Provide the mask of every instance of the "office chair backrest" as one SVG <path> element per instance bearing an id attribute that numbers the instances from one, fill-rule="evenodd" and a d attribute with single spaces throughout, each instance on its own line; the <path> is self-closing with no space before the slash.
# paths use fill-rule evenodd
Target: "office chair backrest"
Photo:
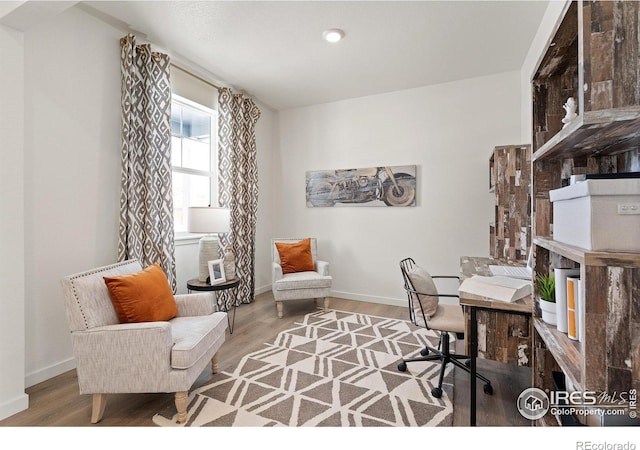
<path id="1" fill-rule="evenodd" d="M 416 264 L 412 258 L 405 258 L 400 263 L 401 271 L 403 275 L 404 282 L 404 286 L 408 298 L 411 321 L 415 324 L 429 328 L 427 320 L 435 314 L 438 306 L 439 298 L 438 290 L 430 274 L 424 269 Z"/>

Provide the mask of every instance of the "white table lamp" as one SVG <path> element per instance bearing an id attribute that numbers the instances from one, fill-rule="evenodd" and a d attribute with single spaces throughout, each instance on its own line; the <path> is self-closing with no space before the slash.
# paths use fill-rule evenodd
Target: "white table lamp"
<path id="1" fill-rule="evenodd" d="M 199 240 L 199 280 L 205 283 L 209 274 L 208 261 L 220 259 L 219 252 L 219 244 L 217 234 L 230 231 L 230 210 L 226 208 L 214 207 L 188 207 L 188 232 L 193 233 L 208 233 Z"/>

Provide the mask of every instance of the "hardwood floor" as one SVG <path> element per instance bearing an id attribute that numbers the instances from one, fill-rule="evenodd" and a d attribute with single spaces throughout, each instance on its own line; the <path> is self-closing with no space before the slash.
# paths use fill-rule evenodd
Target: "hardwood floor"
<path id="1" fill-rule="evenodd" d="M 92 396 L 78 394 L 76 371 L 70 371 L 27 389 L 30 408 L 0 422 L 2 427 L 84 427 L 88 426 L 105 427 L 125 426 L 130 427 L 153 426 L 151 417 L 162 409 L 173 405 L 173 394 L 109 394 L 103 420 L 94 426 L 90 422 Z M 234 334 L 227 334 L 226 341 L 221 349 L 219 367 L 221 371 L 231 369 L 233 364 L 244 355 L 258 348 L 266 341 L 277 333 L 290 327 L 296 321 L 315 308 L 313 300 L 286 303 L 282 320 L 277 318 L 276 305 L 270 292 L 258 296 L 253 304 L 243 304 L 237 308 Z M 502 426 L 507 425 L 528 426 L 529 422 L 518 414 L 515 402 L 520 392 L 530 386 L 531 374 L 530 369 L 514 367 L 490 361 L 478 360 L 478 369 L 493 382 L 494 394 L 490 396 L 482 393 L 482 384 L 478 383 L 477 422 L 478 426 Z M 332 298 L 330 307 L 335 309 L 408 320 L 407 308 Z M 457 369 L 454 378 L 454 426 L 468 426 L 469 382 L 468 374 Z M 207 367 L 196 383 L 196 387 L 206 383 L 212 374 Z"/>

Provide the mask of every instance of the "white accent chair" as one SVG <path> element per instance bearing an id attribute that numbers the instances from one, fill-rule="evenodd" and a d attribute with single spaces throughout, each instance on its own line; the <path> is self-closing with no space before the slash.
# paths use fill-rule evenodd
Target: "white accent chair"
<path id="1" fill-rule="evenodd" d="M 103 277 L 133 274 L 143 270 L 138 260 L 129 260 L 65 277 L 62 281 L 74 355 L 76 363 L 80 394 L 93 394 L 91 423 L 96 423 L 101 420 L 106 406 L 106 393 L 175 393 L 175 401 L 178 423 L 184 423 L 187 418 L 188 391 L 210 361 L 213 374 L 218 371 L 218 351 L 225 340 L 225 331 L 227 327 L 226 313 L 217 311 L 212 293 L 201 293 L 175 296 L 179 316 L 165 322 L 120 323 Z"/>
<path id="2" fill-rule="evenodd" d="M 303 239 L 281 239 L 272 239 L 271 245 L 272 261 L 272 291 L 276 302 L 279 319 L 283 317 L 283 302 L 304 299 L 322 299 L 324 309 L 327 310 L 329 306 L 329 298 L 332 282 L 332 278 L 329 273 L 329 262 L 317 260 L 317 242 L 316 238 L 311 238 L 311 250 L 315 271 L 308 271 L 284 274 L 280 262 L 279 253 L 275 243 L 296 243 Z"/>

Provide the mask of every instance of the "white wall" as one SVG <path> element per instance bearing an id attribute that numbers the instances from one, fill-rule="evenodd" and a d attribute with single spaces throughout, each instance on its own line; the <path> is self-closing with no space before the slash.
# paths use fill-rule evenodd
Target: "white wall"
<path id="1" fill-rule="evenodd" d="M 117 261 L 120 161 L 120 96 L 119 39 L 123 34 L 75 8 L 71 9 L 25 32 L 25 245 L 26 299 L 26 362 L 27 386 L 36 383 L 74 367 L 60 280 L 63 276 Z"/>
<path id="2" fill-rule="evenodd" d="M 492 196 L 488 191 L 489 156 L 496 145 L 520 144 L 520 90 L 519 71 L 280 112 L 280 152 L 274 173 L 275 181 L 281 178 L 277 228 L 281 237 L 317 236 L 320 258 L 331 262 L 334 296 L 403 305 L 405 301 L 398 262 L 409 255 L 434 274 L 458 274 L 460 255 L 488 256 L 489 224 L 492 220 Z M 307 208 L 305 202 L 305 172 L 309 170 L 340 169 L 407 164 L 418 165 L 418 189 L 417 206 L 403 208 L 359 207 Z"/>
<path id="3" fill-rule="evenodd" d="M 23 153 L 24 143 L 23 103 L 24 89 L 23 64 L 24 50 L 22 33 L 0 25 L 0 117 L 0 134 L 2 141 L 0 148 L 0 251 L 1 256 L 0 261 L 0 419 L 7 417 L 28 407 L 28 396 L 24 393 L 25 353 L 25 291 L 24 252 L 25 235 L 24 230 L 24 181 L 23 177 L 24 161 Z"/>

